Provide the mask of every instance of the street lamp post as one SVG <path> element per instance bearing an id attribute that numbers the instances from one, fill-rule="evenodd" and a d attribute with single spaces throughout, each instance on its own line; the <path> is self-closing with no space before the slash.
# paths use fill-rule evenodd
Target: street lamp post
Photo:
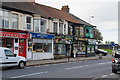
<path id="1" fill-rule="evenodd" d="M 93 15 L 89 15 L 89 23 L 91 23 L 91 19 L 95 17 Z"/>

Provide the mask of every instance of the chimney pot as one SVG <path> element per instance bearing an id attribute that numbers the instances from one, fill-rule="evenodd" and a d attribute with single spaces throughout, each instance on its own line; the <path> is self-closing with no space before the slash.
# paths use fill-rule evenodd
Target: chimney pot
<path id="1" fill-rule="evenodd" d="M 62 6 L 61 10 L 65 12 L 68 12 L 69 14 L 69 6 L 67 5 L 63 6 Z"/>

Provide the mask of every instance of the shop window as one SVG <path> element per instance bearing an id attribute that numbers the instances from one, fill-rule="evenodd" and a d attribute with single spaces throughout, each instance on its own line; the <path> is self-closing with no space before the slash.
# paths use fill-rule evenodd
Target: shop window
<path id="1" fill-rule="evenodd" d="M 33 52 L 52 52 L 52 44 L 50 43 L 35 43 L 33 46 Z"/>
<path id="2" fill-rule="evenodd" d="M 28 17 L 28 15 L 26 18 L 27 30 L 31 30 L 31 21 L 32 23 L 31 19 L 32 21 L 31 17 Z"/>
<path id="3" fill-rule="evenodd" d="M 6 40 L 6 47 L 12 50 L 13 50 L 13 39 L 8 39 L 10 38 L 4 40 Z"/>
<path id="4" fill-rule="evenodd" d="M 63 23 L 59 23 L 59 34 L 63 34 Z"/>
<path id="5" fill-rule="evenodd" d="M 5 47 L 5 39 L 2 39 L 1 37 L 0 41 L 0 45 L 1 47 Z"/>
<path id="6" fill-rule="evenodd" d="M 42 33 L 46 33 L 47 20 L 43 19 L 41 19 L 41 31 Z"/>
<path id="7" fill-rule="evenodd" d="M 16 14 L 12 13 L 12 29 L 18 29 L 18 14 Z"/>
<path id="8" fill-rule="evenodd" d="M 53 32 L 56 33 L 57 33 L 58 28 L 58 24 L 59 23 L 55 22 L 53 24 Z"/>
<path id="9" fill-rule="evenodd" d="M 35 19 L 34 22 L 34 32 L 40 32 L 40 20 L 39 19 Z"/>
<path id="10" fill-rule="evenodd" d="M 12 53 L 10 50 L 5 50 L 5 55 L 9 57 L 14 57 L 13 51 Z"/>
<path id="11" fill-rule="evenodd" d="M 19 39 L 19 43 L 25 43 L 25 39 Z"/>

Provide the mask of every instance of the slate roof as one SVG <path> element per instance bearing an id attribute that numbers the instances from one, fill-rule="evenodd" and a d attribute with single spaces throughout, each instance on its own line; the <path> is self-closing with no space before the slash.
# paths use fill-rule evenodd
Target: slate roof
<path id="1" fill-rule="evenodd" d="M 32 14 L 38 14 L 42 16 L 43 17 L 47 17 L 47 18 L 51 17 L 52 18 L 65 20 L 70 22 L 82 24 L 90 25 L 92 25 L 88 23 L 72 14 L 68 13 L 58 9 L 48 6 L 46 6 L 41 4 L 30 2 L 3 2 L 2 5 L 2 7 L 8 9 L 18 11 L 20 11 Z"/>

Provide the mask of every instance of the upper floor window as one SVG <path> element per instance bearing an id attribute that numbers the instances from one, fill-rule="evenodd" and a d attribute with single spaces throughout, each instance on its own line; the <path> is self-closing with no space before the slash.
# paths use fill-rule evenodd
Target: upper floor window
<path id="1" fill-rule="evenodd" d="M 69 35 L 73 35 L 73 26 L 69 26 L 68 29 L 68 33 Z"/>
<path id="2" fill-rule="evenodd" d="M 59 34 L 63 34 L 63 23 L 59 23 Z"/>
<path id="3" fill-rule="evenodd" d="M 13 12 L 12 17 L 12 29 L 18 29 L 18 14 L 14 14 Z"/>
<path id="4" fill-rule="evenodd" d="M 3 12 L 4 11 L 0 10 L 0 28 L 2 28 L 3 24 Z"/>
<path id="5" fill-rule="evenodd" d="M 7 11 L 0 10 L 0 27 L 3 28 L 9 28 L 9 12 Z"/>
<path id="6" fill-rule="evenodd" d="M 66 24 L 64 24 L 64 34 L 66 34 Z"/>
<path id="7" fill-rule="evenodd" d="M 80 27 L 75 27 L 75 35 L 79 36 L 80 34 Z"/>
<path id="8" fill-rule="evenodd" d="M 26 19 L 27 30 L 31 30 L 31 21 L 32 23 L 31 19 L 32 21 L 31 17 L 27 16 Z"/>
<path id="9" fill-rule="evenodd" d="M 86 29 L 86 33 L 89 33 L 89 29 Z"/>
<path id="10" fill-rule="evenodd" d="M 42 33 L 46 33 L 47 20 L 43 19 L 41 19 L 41 31 Z"/>
<path id="11" fill-rule="evenodd" d="M 84 37 L 84 28 L 82 27 L 80 27 L 80 37 Z"/>
<path id="12" fill-rule="evenodd" d="M 40 32 L 40 22 L 42 22 L 38 19 L 35 19 L 34 22 L 34 32 Z"/>
<path id="13" fill-rule="evenodd" d="M 55 22 L 53 24 L 53 32 L 56 33 L 57 33 L 58 28 L 58 24 L 59 23 Z"/>

